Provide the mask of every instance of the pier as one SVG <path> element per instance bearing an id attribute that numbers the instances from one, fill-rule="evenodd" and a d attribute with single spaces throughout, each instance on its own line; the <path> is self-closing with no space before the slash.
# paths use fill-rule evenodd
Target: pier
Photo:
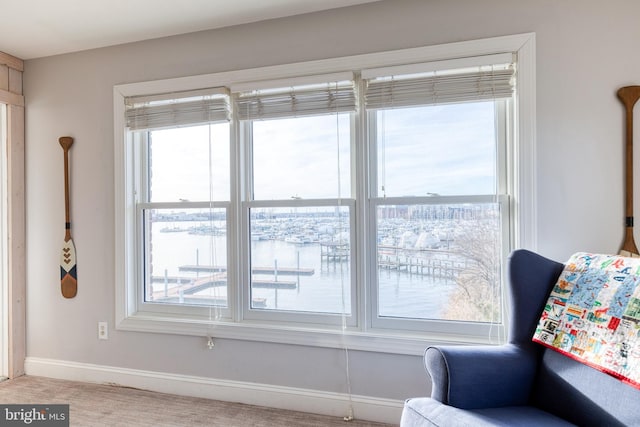
<path id="1" fill-rule="evenodd" d="M 174 276 L 153 276 L 151 279 L 151 288 L 150 297 L 152 301 L 173 302 L 196 304 L 227 305 L 226 290 L 224 297 L 216 295 L 197 295 L 197 293 L 214 287 L 226 287 L 227 283 L 227 274 L 225 272 L 199 278 L 193 278 Z M 273 280 L 251 279 L 251 286 L 255 288 L 262 288 L 278 290 L 281 289 L 296 289 L 299 285 L 294 281 L 281 281 Z M 266 298 L 252 297 L 252 307 L 266 307 Z M 164 284 L 163 289 L 156 289 L 155 284 Z M 168 287 L 169 283 L 174 284 L 174 286 Z"/>
<path id="2" fill-rule="evenodd" d="M 335 262 L 348 261 L 350 252 L 349 244 L 345 243 L 331 242 L 324 242 L 320 243 L 321 255 L 321 261 L 331 261 Z"/>
<path id="3" fill-rule="evenodd" d="M 386 245 L 378 245 L 377 265 L 379 269 L 448 279 L 455 279 L 459 273 L 473 265 L 473 261 L 463 258 L 457 254 L 439 249 L 417 249 Z M 341 262 L 349 260 L 349 244 L 329 242 L 321 244 L 321 261 L 326 262 Z"/>
<path id="4" fill-rule="evenodd" d="M 450 279 L 455 279 L 459 273 L 469 268 L 471 264 L 468 260 L 458 257 L 454 257 L 450 259 L 442 258 L 418 256 L 411 254 L 412 250 L 405 250 L 395 247 L 386 247 L 387 251 L 379 251 L 378 256 L 378 268 L 388 270 L 403 271 L 409 274 L 424 275 L 441 278 Z"/>
<path id="5" fill-rule="evenodd" d="M 252 274 L 261 275 L 290 275 L 311 276 L 315 274 L 315 270 L 311 268 L 279 267 L 276 266 L 272 267 L 252 267 Z M 192 265 L 185 265 L 178 267 L 179 271 L 202 273 L 227 272 L 227 268 L 224 266 L 214 266 Z"/>
<path id="6" fill-rule="evenodd" d="M 173 276 L 153 276 L 151 279 L 152 283 L 169 283 L 178 285 L 167 289 L 167 296 L 172 293 L 177 293 L 182 292 L 185 294 L 193 294 L 212 287 L 227 286 L 227 280 L 226 273 L 220 273 L 220 274 L 198 278 Z M 252 278 L 251 283 L 252 287 L 257 288 L 282 289 L 295 289 L 298 282 L 292 281 L 265 280 Z"/>

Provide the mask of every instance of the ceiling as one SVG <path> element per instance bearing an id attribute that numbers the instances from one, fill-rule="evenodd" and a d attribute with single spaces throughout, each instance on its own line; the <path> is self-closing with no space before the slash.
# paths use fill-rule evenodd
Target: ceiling
<path id="1" fill-rule="evenodd" d="M 0 0 L 0 51 L 25 60 L 41 57 L 125 43 L 235 25 L 372 2 L 378 0 L 54 0 Z"/>

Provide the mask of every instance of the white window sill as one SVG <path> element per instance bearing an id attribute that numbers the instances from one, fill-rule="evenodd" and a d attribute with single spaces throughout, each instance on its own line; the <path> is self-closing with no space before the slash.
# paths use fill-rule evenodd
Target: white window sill
<path id="1" fill-rule="evenodd" d="M 491 337 L 429 333 L 413 334 L 402 332 L 383 330 L 360 331 L 335 329 L 321 329 L 316 326 L 296 326 L 247 322 L 239 323 L 220 321 L 214 323 L 154 314 L 142 314 L 138 313 L 125 318 L 116 325 L 116 330 L 184 335 L 229 339 L 299 345 L 328 348 L 347 348 L 351 350 L 422 356 L 427 346 L 436 344 L 473 345 L 495 345 L 503 343 L 498 334 Z M 496 327 L 494 333 L 503 328 Z"/>

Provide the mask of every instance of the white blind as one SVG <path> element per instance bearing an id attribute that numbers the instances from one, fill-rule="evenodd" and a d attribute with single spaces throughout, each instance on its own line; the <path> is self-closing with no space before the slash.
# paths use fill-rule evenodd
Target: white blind
<path id="1" fill-rule="evenodd" d="M 412 106 L 507 98 L 512 97 L 515 80 L 515 65 L 509 63 L 450 70 L 443 70 L 419 73 L 391 75 L 365 79 L 365 106 L 370 109 L 405 107 Z"/>
<path id="2" fill-rule="evenodd" d="M 283 82 L 271 82 L 271 88 L 268 83 L 260 82 L 255 84 L 260 89 L 246 90 L 248 84 L 231 90 L 237 92 L 236 103 L 236 110 L 239 120 L 252 120 L 325 114 L 339 112 L 351 112 L 356 110 L 357 103 L 352 73 L 342 73 L 334 76 L 337 80 L 329 80 L 329 76 L 316 76 L 309 80 L 325 80 L 320 83 L 304 83 L 300 81 L 298 85 L 290 85 L 286 87 L 277 86 Z"/>
<path id="3" fill-rule="evenodd" d="M 125 113 L 126 125 L 131 130 L 146 130 L 180 126 L 203 124 L 221 122 L 230 120 L 230 102 L 227 88 L 211 88 L 191 91 L 152 95 L 127 97 L 125 101 L 126 107 Z"/>

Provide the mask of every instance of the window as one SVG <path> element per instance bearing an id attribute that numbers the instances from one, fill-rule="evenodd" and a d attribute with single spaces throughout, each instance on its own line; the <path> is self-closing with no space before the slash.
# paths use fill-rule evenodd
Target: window
<path id="1" fill-rule="evenodd" d="M 507 141 L 511 140 L 509 132 L 514 66 L 510 54 L 482 58 L 480 65 L 431 71 L 432 63 L 363 71 L 371 157 L 376 166 L 371 181 L 372 228 L 376 237 L 374 307 L 377 316 L 372 323 L 380 327 L 406 328 L 423 327 L 414 320 L 439 321 L 444 330 L 451 330 L 444 321 L 468 322 L 467 328 L 502 324 L 502 261 L 508 253 L 510 228 L 507 149 Z"/>
<path id="2" fill-rule="evenodd" d="M 141 181 L 143 202 L 138 205 L 144 236 L 142 242 L 143 264 L 138 267 L 144 274 L 144 302 L 198 305 L 211 305 L 222 308 L 227 308 L 226 292 L 227 282 L 225 274 L 227 267 L 226 246 L 229 198 L 229 123 L 218 123 L 157 130 L 148 130 L 139 139 L 144 144 L 140 147 L 141 155 L 140 161 L 148 166 Z"/>
<path id="3" fill-rule="evenodd" d="M 245 319 L 263 319 L 336 325 L 342 322 L 342 316 L 353 318 L 355 299 L 351 298 L 355 291 L 355 281 L 352 275 L 352 232 L 354 225 L 354 200 L 351 196 L 352 179 L 351 152 L 353 143 L 351 123 L 356 109 L 356 98 L 352 73 L 312 76 L 303 84 L 278 87 L 282 82 L 261 83 L 258 89 L 245 85 L 233 88 L 246 154 L 241 161 L 246 177 L 245 195 L 242 206 L 242 217 L 247 218 L 250 243 L 241 258 L 249 260 L 250 270 L 248 292 L 251 298 L 244 315 Z"/>
<path id="4" fill-rule="evenodd" d="M 339 197 L 342 180 L 346 181 L 345 192 L 348 197 L 349 180 L 349 114 L 337 117 L 327 115 L 249 122 L 245 124 L 251 131 L 253 198 L 246 203 L 251 241 L 249 258 L 252 268 L 251 295 L 261 295 L 266 309 L 340 314 L 344 311 L 341 302 L 343 294 L 349 300 L 349 255 L 344 258 L 337 273 L 331 275 L 327 270 L 325 251 L 338 245 L 348 249 L 350 245 L 351 211 L 353 203 Z M 269 284 L 263 284 L 266 267 L 273 267 L 274 273 L 269 272 L 270 279 L 275 279 L 275 272 L 291 275 L 289 285 L 296 292 L 289 292 L 288 301 L 277 297 L 278 283 L 273 288 L 276 298 L 267 297 Z M 348 302 L 344 308 L 347 312 L 351 312 Z M 257 308 L 254 300 L 251 308 Z"/>
<path id="5" fill-rule="evenodd" d="M 227 242 L 230 199 L 230 112 L 229 97 L 225 89 L 205 90 L 155 96 L 131 97 L 126 100 L 127 108 L 125 115 L 128 132 L 127 144 L 131 150 L 136 178 L 130 183 L 135 194 L 135 214 L 131 217 L 136 234 L 137 260 L 133 269 L 138 283 L 139 307 L 143 310 L 170 312 L 185 312 L 179 307 L 188 306 L 200 307 L 198 313 L 211 313 L 215 307 L 216 318 L 229 315 L 227 268 Z"/>
<path id="6" fill-rule="evenodd" d="M 118 328 L 333 346 L 347 340 L 349 347 L 411 353 L 424 346 L 424 337 L 470 342 L 485 342 L 502 335 L 505 318 L 503 287 L 504 261 L 512 247 L 525 245 L 531 228 L 522 198 L 529 182 L 523 119 L 527 110 L 522 98 L 533 94 L 524 87 L 532 61 L 528 35 L 497 40 L 481 51 L 463 44 L 452 46 L 452 60 L 429 61 L 432 48 L 335 60 L 218 74 L 198 78 L 125 85 L 115 88 L 116 128 L 123 138 L 116 138 L 117 225 L 123 236 L 119 243 Z M 453 53 L 464 46 L 465 55 Z"/>

